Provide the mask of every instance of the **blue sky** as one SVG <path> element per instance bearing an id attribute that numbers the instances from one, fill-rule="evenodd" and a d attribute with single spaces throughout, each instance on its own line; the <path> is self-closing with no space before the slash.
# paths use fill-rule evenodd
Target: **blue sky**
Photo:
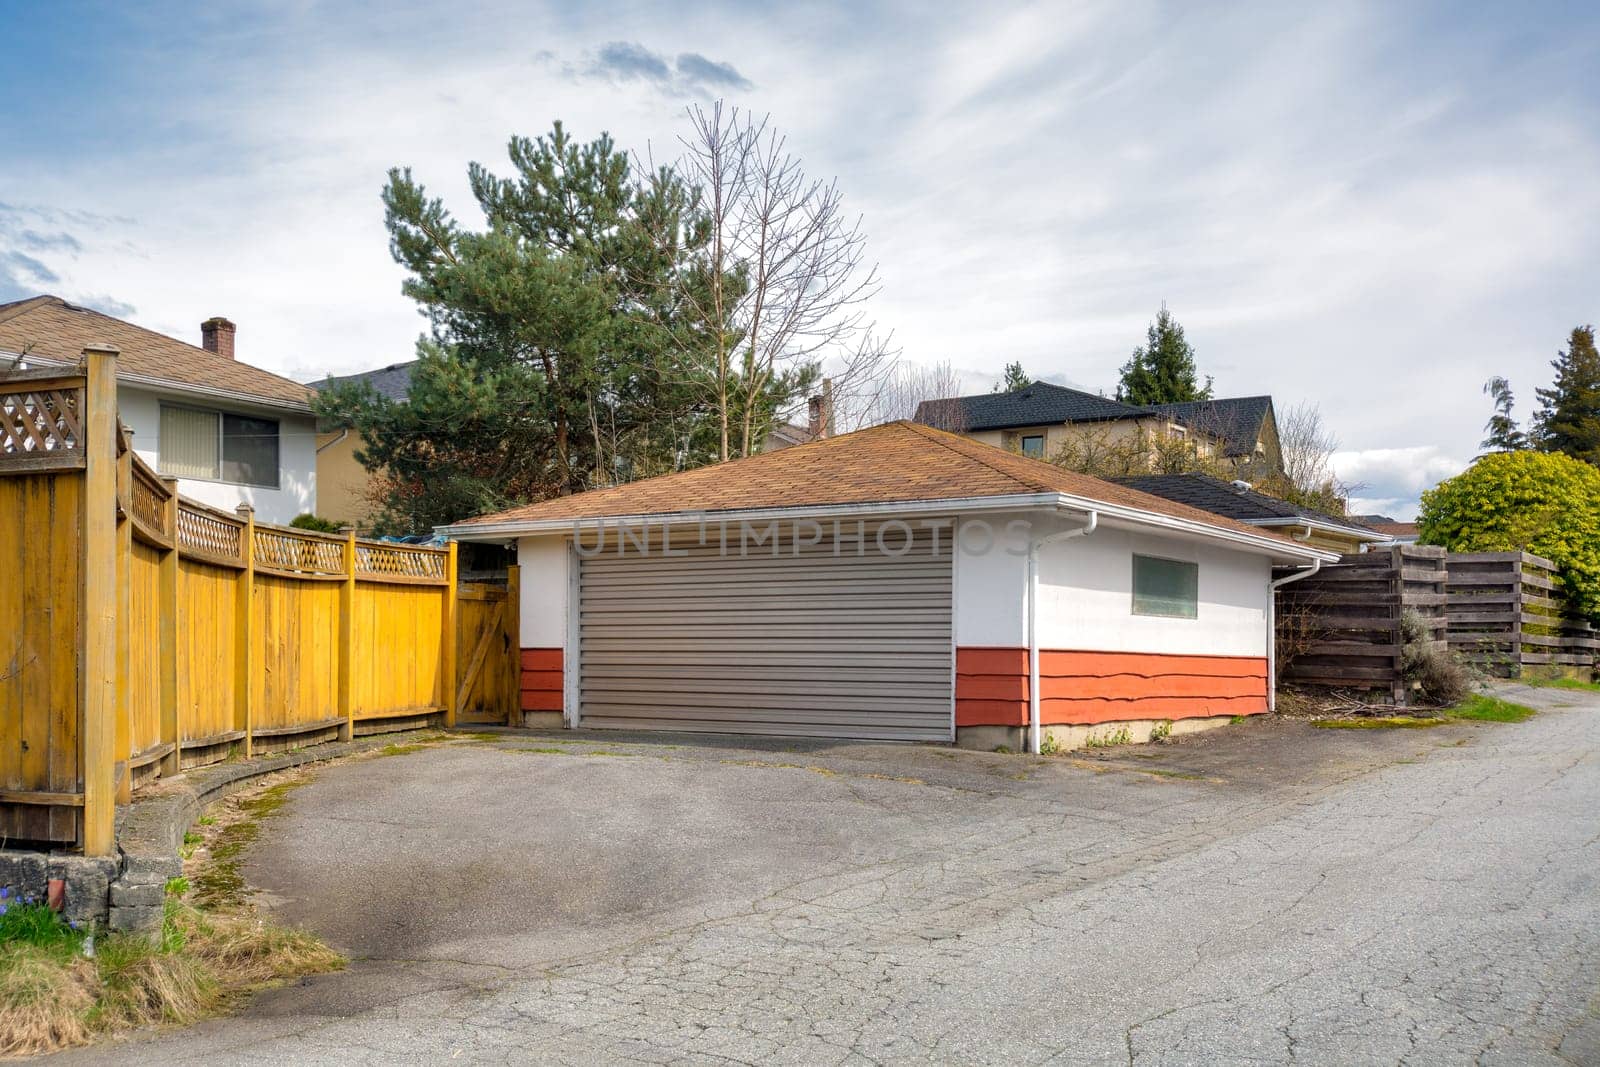
<path id="1" fill-rule="evenodd" d="M 1524 416 L 1569 328 L 1600 318 L 1600 18 L 1581 5 L 1331 4 L 1044 4 L 934 11 L 927 5 L 806 4 L 778 13 L 730 3 L 538 4 L 37 4 L 0 0 L 0 99 L 0 300 L 51 291 L 188 339 L 211 314 L 233 317 L 243 358 L 302 379 L 402 361 L 422 327 L 387 251 L 378 196 L 388 166 L 406 165 L 470 219 L 464 174 L 469 159 L 503 169 L 508 134 L 540 134 L 558 117 L 583 138 L 609 130 L 625 147 L 673 158 L 686 104 L 718 96 L 771 114 L 813 173 L 835 177 L 864 221 L 885 282 L 875 311 L 913 361 L 950 361 L 980 390 L 1013 358 L 1038 377 L 1105 390 L 1165 299 L 1223 394 L 1272 393 L 1281 408 L 1310 399 L 1344 443 L 1342 473 L 1368 485 L 1357 505 L 1408 515 L 1418 491 L 1471 459 L 1487 413 L 1480 386 L 1494 372 L 1511 376 Z"/>

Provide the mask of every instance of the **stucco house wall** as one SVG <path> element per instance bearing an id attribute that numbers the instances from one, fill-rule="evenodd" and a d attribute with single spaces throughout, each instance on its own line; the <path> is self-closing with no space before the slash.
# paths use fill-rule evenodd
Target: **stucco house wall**
<path id="1" fill-rule="evenodd" d="M 1266 712 L 1270 561 L 1265 557 L 1191 539 L 1102 526 L 1090 535 L 1046 544 L 1039 551 L 1040 718 L 1044 725 L 1071 726 L 1213 719 Z M 963 523 L 956 562 L 956 728 L 1022 728 L 1029 720 L 1026 551 L 984 551 L 987 533 L 976 533 L 971 522 Z M 1186 619 L 1133 614 L 1133 555 L 1138 554 L 1195 562 L 1198 569 L 1198 617 Z M 1036 537 L 1073 524 L 1041 524 L 1035 515 L 1029 535 Z M 1019 515 L 984 518 L 984 526 L 1000 532 Z"/>

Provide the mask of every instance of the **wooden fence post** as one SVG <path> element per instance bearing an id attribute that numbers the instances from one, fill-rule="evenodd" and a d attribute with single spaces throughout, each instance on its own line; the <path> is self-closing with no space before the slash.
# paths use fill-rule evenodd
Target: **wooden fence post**
<path id="1" fill-rule="evenodd" d="M 116 750 L 116 799 L 119 804 L 130 804 L 132 797 L 132 773 L 128 763 L 132 753 L 131 730 L 131 573 L 133 545 L 133 531 L 131 502 L 133 467 L 133 452 L 118 421 L 116 429 L 118 444 L 116 499 L 116 677 L 117 705 L 115 742 Z"/>
<path id="2" fill-rule="evenodd" d="M 114 854 L 116 730 L 117 697 L 116 538 L 116 359 L 120 351 L 116 347 L 95 345 L 83 349 L 86 366 L 85 409 L 85 514 L 80 645 L 80 746 L 84 804 L 82 830 L 83 852 L 91 857 Z"/>
<path id="3" fill-rule="evenodd" d="M 344 528 L 346 539 L 343 550 L 344 580 L 341 585 L 340 606 L 340 651 L 338 685 L 338 711 L 344 720 L 339 732 L 339 740 L 348 741 L 354 739 L 353 685 L 354 617 L 356 586 L 356 531 L 354 526 L 348 526 Z"/>
<path id="4" fill-rule="evenodd" d="M 522 726 L 521 693 L 520 604 L 520 565 L 512 564 L 507 567 L 507 598 L 503 609 L 506 613 L 506 630 L 510 646 L 510 654 L 512 662 L 511 695 L 507 712 L 507 726 Z"/>
<path id="5" fill-rule="evenodd" d="M 446 577 L 443 611 L 443 660 L 442 669 L 446 703 L 445 722 L 447 728 L 455 728 L 458 710 L 457 648 L 458 640 L 458 543 L 452 540 L 447 544 Z"/>
<path id="6" fill-rule="evenodd" d="M 171 542 L 161 559 L 159 579 L 159 617 L 158 628 L 161 743 L 173 746 L 161 761 L 160 776 L 175 775 L 180 769 L 180 751 L 183 737 L 178 702 L 178 678 L 179 548 L 177 531 L 179 502 L 176 477 L 162 478 L 163 485 L 170 495 L 164 505 L 164 523 Z"/>
<path id="7" fill-rule="evenodd" d="M 252 683 L 254 671 L 253 607 L 254 551 L 254 508 L 248 504 L 240 504 L 236 511 L 243 523 L 241 534 L 241 557 L 244 565 L 239 574 L 236 604 L 236 717 L 235 730 L 243 730 L 244 756 L 249 759 L 253 751 Z"/>

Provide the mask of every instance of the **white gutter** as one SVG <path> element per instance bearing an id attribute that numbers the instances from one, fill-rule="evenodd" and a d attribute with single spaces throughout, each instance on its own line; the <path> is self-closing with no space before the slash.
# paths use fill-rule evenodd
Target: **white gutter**
<path id="1" fill-rule="evenodd" d="M 1096 530 L 1099 520 L 1098 512 L 1089 509 L 1085 526 L 1048 535 L 1030 542 L 1027 558 L 1027 616 L 1029 668 L 1029 731 L 1027 751 L 1037 755 L 1041 750 L 1041 710 L 1039 665 L 1040 645 L 1038 627 L 1038 553 L 1044 545 L 1091 534 Z"/>
<path id="2" fill-rule="evenodd" d="M 1027 494 L 852 504 L 681 512 L 664 512 L 549 519 L 514 520 L 495 523 L 468 523 L 435 527 L 435 532 L 448 539 L 493 542 L 515 537 L 572 532 L 580 522 L 591 525 L 602 520 L 611 525 L 626 524 L 636 528 L 645 524 L 690 523 L 715 519 L 756 521 L 800 517 L 815 519 L 905 515 L 987 512 L 1045 508 L 1083 513 L 1094 512 L 1107 519 L 1113 519 L 1219 541 L 1290 560 L 1337 560 L 1338 553 L 1298 544 L 1270 534 L 1257 535 L 1197 521 L 1055 492 Z"/>
<path id="3" fill-rule="evenodd" d="M 1328 523 L 1317 520 L 1300 518 L 1284 518 L 1282 519 L 1245 520 L 1249 525 L 1267 528 L 1286 526 L 1301 526 L 1305 528 L 1309 538 L 1311 530 L 1320 530 L 1324 532 L 1347 536 L 1354 535 L 1370 543 L 1385 543 L 1394 541 L 1392 536 L 1365 528 Z M 1297 536 L 1296 540 L 1306 540 Z"/>
<path id="4" fill-rule="evenodd" d="M 1319 571 L 1322 561 L 1318 559 L 1313 561 L 1309 568 L 1299 570 L 1283 577 L 1269 581 L 1269 596 L 1267 610 L 1268 684 L 1268 712 L 1275 711 L 1276 701 L 1276 669 L 1277 665 L 1276 646 L 1276 591 L 1283 586 L 1312 576 Z"/>

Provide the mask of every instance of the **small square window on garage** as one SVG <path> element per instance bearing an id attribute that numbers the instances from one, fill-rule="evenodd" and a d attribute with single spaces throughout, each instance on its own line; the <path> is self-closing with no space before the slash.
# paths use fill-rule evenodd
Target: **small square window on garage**
<path id="1" fill-rule="evenodd" d="M 1133 602 L 1132 609 L 1134 614 L 1193 619 L 1197 617 L 1198 599 L 1198 567 L 1196 563 L 1138 555 L 1133 555 Z"/>

